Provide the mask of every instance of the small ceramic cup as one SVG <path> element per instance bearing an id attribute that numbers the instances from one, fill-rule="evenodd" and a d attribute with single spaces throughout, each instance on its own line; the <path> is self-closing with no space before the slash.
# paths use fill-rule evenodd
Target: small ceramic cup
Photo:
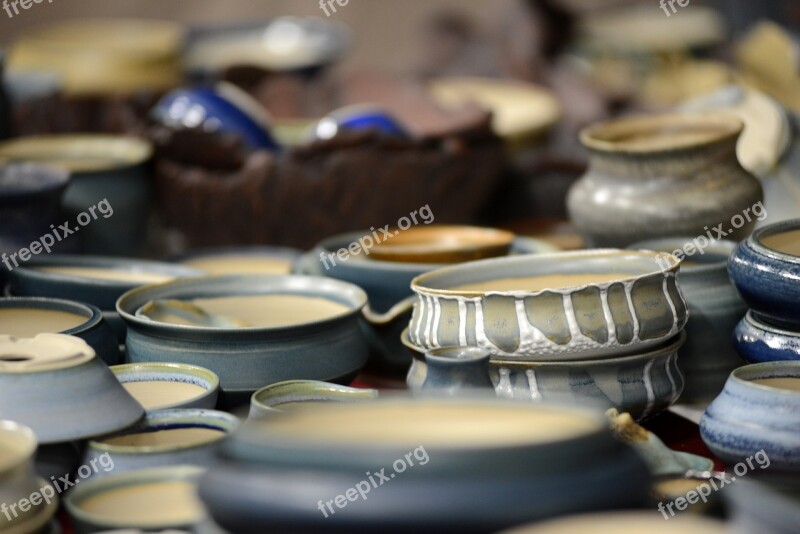
<path id="1" fill-rule="evenodd" d="M 219 377 L 213 372 L 204 368 L 186 364 L 153 362 L 118 365 L 111 367 L 111 370 L 126 390 L 148 411 L 183 408 L 215 409 L 219 392 Z"/>
<path id="2" fill-rule="evenodd" d="M 734 345 L 739 354 L 749 362 L 754 363 L 782 361 L 800 361 L 800 331 L 781 328 L 770 324 L 751 309 L 738 324 L 734 332 Z"/>
<path id="3" fill-rule="evenodd" d="M 456 396 L 481 392 L 494 396 L 494 387 L 489 372 L 489 362 L 491 354 L 488 350 L 475 347 L 449 347 L 431 350 L 425 353 L 425 360 L 427 367 L 427 374 L 420 389 L 420 393 L 449 396 Z"/>
<path id="4" fill-rule="evenodd" d="M 371 400 L 378 397 L 378 391 L 374 389 L 360 389 L 326 382 L 310 380 L 290 380 L 276 383 L 265 387 L 255 392 L 251 398 L 248 420 L 266 417 L 284 410 L 292 405 L 308 403 L 333 402 L 351 402 Z"/>

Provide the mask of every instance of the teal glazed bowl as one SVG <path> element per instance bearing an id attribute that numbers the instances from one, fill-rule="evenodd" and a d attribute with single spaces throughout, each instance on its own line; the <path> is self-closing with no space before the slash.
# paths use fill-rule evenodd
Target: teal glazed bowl
<path id="1" fill-rule="evenodd" d="M 264 386 L 284 380 L 305 379 L 339 382 L 349 382 L 367 361 L 368 349 L 361 328 L 362 312 L 367 300 L 365 292 L 355 286 L 334 280 L 313 277 L 252 275 L 214 277 L 190 279 L 135 289 L 122 296 L 117 303 L 117 310 L 128 326 L 126 345 L 130 363 L 167 361 L 201 366 L 216 373 L 220 379 L 222 406 L 228 406 L 248 403 L 252 394 Z M 136 312 L 150 301 L 162 299 L 189 300 L 199 298 L 260 296 L 296 296 L 322 299 L 341 306 L 341 311 L 330 317 L 278 326 L 238 327 L 189 326 L 155 321 Z"/>
<path id="2" fill-rule="evenodd" d="M 11 335 L 17 337 L 32 337 L 40 333 L 59 333 L 78 337 L 84 340 L 107 365 L 115 365 L 122 362 L 122 358 L 116 336 L 100 311 L 94 306 L 66 300 L 36 297 L 9 297 L 0 299 L 0 335 Z M 31 314 L 22 324 L 11 325 L 11 320 L 20 321 L 20 313 Z M 63 326 L 72 324 L 76 326 L 62 330 L 58 328 L 59 323 Z M 57 328 L 47 328 L 47 322 L 51 317 L 55 321 L 51 325 Z M 2 319 L 4 314 L 13 314 L 14 317 L 9 316 L 6 321 Z"/>

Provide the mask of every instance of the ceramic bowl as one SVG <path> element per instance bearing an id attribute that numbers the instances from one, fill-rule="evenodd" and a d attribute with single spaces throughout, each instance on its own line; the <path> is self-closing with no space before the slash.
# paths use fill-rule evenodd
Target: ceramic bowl
<path id="1" fill-rule="evenodd" d="M 721 394 L 707 408 L 700 422 L 701 437 L 715 455 L 730 465 L 744 460 L 762 450 L 768 457 L 773 471 L 785 471 L 800 472 L 800 362 L 772 362 L 744 366 L 732 372 Z"/>
<path id="2" fill-rule="evenodd" d="M 309 380 L 292 380 L 276 383 L 265 387 L 252 394 L 248 419 L 267 417 L 275 413 L 297 405 L 303 405 L 307 403 L 332 402 L 353 402 L 374 399 L 378 397 L 378 391 L 374 389 L 361 389 L 325 382 Z"/>
<path id="3" fill-rule="evenodd" d="M 262 106 L 242 90 L 231 84 L 223 82 L 210 87 L 206 86 L 177 89 L 164 96 L 151 111 L 154 120 L 170 128 L 176 129 L 195 128 L 205 131 L 232 134 L 237 136 L 251 149 L 261 149 L 276 150 L 280 148 L 270 133 L 269 118 Z"/>
<path id="4" fill-rule="evenodd" d="M 32 430 L 20 424 L 10 421 L 0 420 L 0 503 L 6 504 L 7 513 L 0 514 L 0 530 L 5 534 L 27 534 L 41 531 L 54 515 L 58 507 L 58 496 L 52 495 L 47 502 L 39 498 L 39 504 L 29 505 L 27 510 L 23 511 L 19 508 L 8 508 L 8 505 L 17 504 L 23 499 L 29 499 L 32 494 L 39 493 L 46 482 L 36 477 L 33 471 L 33 457 L 37 447 L 36 439 Z"/>
<path id="5" fill-rule="evenodd" d="M 113 474 L 149 468 L 165 467 L 173 465 L 197 465 L 206 468 L 215 461 L 215 453 L 222 441 L 235 431 L 239 424 L 239 419 L 231 414 L 214 410 L 192 409 L 173 409 L 148 412 L 142 421 L 122 431 L 95 438 L 88 443 L 84 458 L 83 465 L 91 465 L 94 460 L 106 455 L 105 462 L 113 465 Z M 112 470 L 94 470 L 92 476 L 109 476 Z"/>
<path id="6" fill-rule="evenodd" d="M 122 361 L 117 337 L 99 310 L 94 306 L 66 300 L 36 297 L 9 297 L 0 299 L 0 335 L 8 335 L 16 337 L 32 337 L 41 333 L 58 333 L 79 337 L 92 347 L 98 356 L 108 365 L 115 365 Z"/>
<path id="7" fill-rule="evenodd" d="M 136 255 L 145 239 L 150 202 L 150 180 L 146 165 L 152 154 L 152 146 L 146 141 L 132 137 L 92 134 L 63 134 L 59 135 L 23 137 L 0 143 L 0 158 L 15 162 L 35 161 L 51 164 L 70 171 L 71 179 L 62 199 L 62 206 L 70 221 L 85 221 L 91 207 L 94 211 L 93 216 L 86 225 L 69 224 L 74 231 L 69 236 L 61 229 L 59 236 L 63 239 L 80 240 L 85 254 Z"/>
<path id="8" fill-rule="evenodd" d="M 636 420 L 642 420 L 656 415 L 677 401 L 683 389 L 684 379 L 677 362 L 679 350 L 686 340 L 686 334 L 682 333 L 661 345 L 628 355 L 594 360 L 554 362 L 507 360 L 495 357 L 490 358 L 489 373 L 497 396 L 537 402 L 561 402 L 591 406 L 602 409 L 615 408 L 621 412 L 629 412 Z M 423 350 L 413 344 L 405 331 L 402 340 L 414 358 L 407 376 L 407 385 L 413 391 L 419 391 L 427 378 L 427 367 Z"/>
<path id="9" fill-rule="evenodd" d="M 254 391 L 269 384 L 290 379 L 317 379 L 331 381 L 346 381 L 352 378 L 367 360 L 367 348 L 360 324 L 367 296 L 358 287 L 340 281 L 311 277 L 253 275 L 213 277 L 182 280 L 155 286 L 148 286 L 130 291 L 118 300 L 117 309 L 128 325 L 127 350 L 129 361 L 133 363 L 164 361 L 199 365 L 215 372 L 220 379 L 222 397 L 225 402 L 247 403 Z M 148 302 L 161 299 L 189 300 L 198 298 L 290 296 L 317 299 L 317 306 L 336 307 L 336 314 L 314 319 L 295 318 L 299 322 L 272 326 L 223 328 L 208 326 L 189 326 L 155 321 L 136 313 Z M 263 314 L 282 320 L 287 310 L 278 318 L 268 305 Z M 232 358 L 236 358 L 236 366 L 229 365 Z"/>
<path id="10" fill-rule="evenodd" d="M 170 529 L 183 529 L 190 531 L 193 526 L 204 520 L 205 514 L 202 504 L 195 495 L 197 481 L 205 469 L 195 466 L 172 466 L 110 475 L 106 477 L 87 481 L 82 485 L 71 490 L 64 501 L 66 509 L 72 519 L 78 534 L 119 529 L 141 529 L 149 532 Z"/>
<path id="11" fill-rule="evenodd" d="M 125 292 L 142 285 L 169 281 L 176 278 L 198 276 L 203 275 L 202 271 L 173 264 L 140 260 L 92 256 L 53 255 L 34 259 L 9 273 L 9 283 L 10 293 L 15 296 L 31 296 L 60 298 L 84 302 L 94 305 L 102 311 L 105 318 L 116 333 L 120 343 L 124 343 L 126 331 L 125 325 L 117 313 L 115 307 L 117 299 Z"/>
<path id="12" fill-rule="evenodd" d="M 602 534 L 610 532 L 621 534 L 641 533 L 646 532 L 650 534 L 670 534 L 677 532 L 688 534 L 725 534 L 729 532 L 724 522 L 713 519 L 696 516 L 683 515 L 677 516 L 662 516 L 651 511 L 627 511 L 625 512 L 608 512 L 597 514 L 587 514 L 562 518 L 504 531 L 499 534 Z"/>
<path id="13" fill-rule="evenodd" d="M 77 337 L 58 334 L 40 334 L 33 338 L 14 338 L 10 336 L 0 336 L 0 413 L 31 428 L 40 444 L 50 444 L 83 439 L 122 429 L 138 421 L 144 413 L 143 409 L 122 387 L 108 368 L 85 342 Z"/>
<path id="14" fill-rule="evenodd" d="M 489 350 L 496 358 L 549 361 L 568 360 L 584 360 L 591 357 L 610 357 L 632 351 L 641 351 L 672 338 L 682 330 L 687 320 L 687 306 L 677 284 L 678 259 L 670 255 L 660 256 L 654 252 L 606 249 L 491 259 L 466 263 L 433 271 L 416 277 L 410 284 L 417 298 L 409 328 L 409 337 L 413 344 L 425 350 L 447 346 L 477 346 Z"/>
<path id="15" fill-rule="evenodd" d="M 334 138 L 341 132 L 370 131 L 375 132 L 385 137 L 403 139 L 409 139 L 410 135 L 402 123 L 387 111 L 379 107 L 368 105 L 351 105 L 337 110 L 319 120 L 312 130 L 312 140 L 328 140 Z"/>
<path id="16" fill-rule="evenodd" d="M 736 326 L 733 339 L 734 345 L 739 354 L 750 363 L 759 363 L 781 361 L 800 361 L 800 332 L 784 329 L 770 324 L 750 309 Z"/>
<path id="17" fill-rule="evenodd" d="M 800 219 L 792 219 L 757 229 L 747 240 L 740 243 L 731 257 L 728 268 L 731 279 L 748 306 L 760 316 L 775 324 L 796 327 L 800 324 L 800 308 L 796 305 L 800 298 L 800 288 L 797 283 L 800 272 Z"/>
<path id="18" fill-rule="evenodd" d="M 238 247 L 199 249 L 188 253 L 175 260 L 185 266 L 202 271 L 209 275 L 246 274 L 290 274 L 293 264 L 301 254 L 300 250 L 283 247 L 267 247 L 255 246 L 253 247 Z"/>
<path id="19" fill-rule="evenodd" d="M 687 340 L 681 351 L 680 367 L 684 374 L 686 384 L 681 400 L 685 402 L 707 403 L 714 399 L 722 389 L 731 371 L 745 363 L 734 348 L 732 334 L 737 323 L 746 312 L 747 307 L 730 281 L 727 271 L 728 258 L 737 245 L 731 241 L 714 241 L 698 252 L 691 237 L 676 237 L 641 242 L 631 245 L 630 249 L 645 249 L 675 254 L 679 252 L 686 257 L 682 262 L 677 278 L 680 289 L 688 305 L 689 317 L 686 327 Z M 686 256 L 684 250 L 696 250 L 692 256 Z"/>
<path id="20" fill-rule="evenodd" d="M 412 263 L 455 263 L 508 255 L 515 235 L 507 231 L 476 227 L 443 225 L 413 227 L 403 231 L 395 230 L 392 238 L 369 249 L 368 259 Z"/>
<path id="21" fill-rule="evenodd" d="M 50 225 L 59 223 L 60 207 L 61 198 L 69 182 L 69 173 L 56 167 L 34 163 L 21 163 L 23 164 L 0 165 L 0 251 L 10 254 L 30 245 L 51 231 Z M 14 265 L 9 260 L 9 264 L 1 268 L 6 269 Z"/>
<path id="22" fill-rule="evenodd" d="M 181 408 L 215 409 L 219 392 L 219 377 L 208 369 L 186 364 L 155 362 L 151 363 L 128 364 L 113 366 L 111 370 L 122 385 L 147 411 Z"/>
<path id="23" fill-rule="evenodd" d="M 267 420 L 249 422 L 222 447 L 221 461 L 200 482 L 200 495 L 215 522 L 229 533 L 278 531 L 310 533 L 337 530 L 351 532 L 492 532 L 507 526 L 563 513 L 638 505 L 645 494 L 649 475 L 640 458 L 628 447 L 614 440 L 601 415 L 573 408 L 484 399 L 419 400 L 387 398 L 363 403 L 333 403 L 286 411 Z M 336 498 L 350 487 L 362 489 L 365 499 L 354 488 L 349 497 Z"/>
<path id="24" fill-rule="evenodd" d="M 749 477 L 738 479 L 736 484 L 732 485 L 730 490 L 723 493 L 731 515 L 730 526 L 730 534 L 748 534 L 754 532 L 765 534 L 794 534 L 800 521 L 800 484 L 796 477 L 780 476 L 761 476 L 756 479 Z"/>

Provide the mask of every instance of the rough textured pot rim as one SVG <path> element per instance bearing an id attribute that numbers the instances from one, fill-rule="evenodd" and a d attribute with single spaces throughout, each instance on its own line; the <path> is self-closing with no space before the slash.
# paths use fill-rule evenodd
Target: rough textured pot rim
<path id="1" fill-rule="evenodd" d="M 7 473 L 14 470 L 20 465 L 30 461 L 37 450 L 38 444 L 33 430 L 26 426 L 14 421 L 0 419 L 0 436 L 4 435 L 9 436 L 16 441 L 21 446 L 11 454 L 17 455 L 12 459 L 2 458 L 0 465 L 0 480 Z"/>
<path id="2" fill-rule="evenodd" d="M 788 330 L 772 324 L 763 318 L 756 312 L 749 308 L 744 318 L 745 323 L 758 330 L 783 337 L 792 338 L 800 338 L 800 332 Z M 777 363 L 775 362 L 764 362 L 767 363 Z"/>
<path id="3" fill-rule="evenodd" d="M 28 136 L 0 142 L 0 160 L 5 159 L 12 161 L 42 161 L 46 163 L 52 158 L 58 159 L 56 166 L 78 175 L 116 170 L 139 165 L 150 159 L 153 153 L 153 145 L 147 141 L 131 136 L 104 134 L 52 134 Z M 81 159 L 89 154 L 110 160 L 112 155 L 116 160 L 104 165 L 85 167 L 80 164 Z M 76 163 L 69 163 L 73 158 Z"/>
<path id="4" fill-rule="evenodd" d="M 182 524 L 168 525 L 144 522 L 134 525 L 99 517 L 82 509 L 79 503 L 85 499 L 101 493 L 119 488 L 162 482 L 197 482 L 201 475 L 205 472 L 205 468 L 194 466 L 181 465 L 175 466 L 143 469 L 115 474 L 86 481 L 84 485 L 75 488 L 67 494 L 64 500 L 65 507 L 70 516 L 84 523 L 89 524 L 96 528 L 117 529 L 135 528 L 148 529 L 180 528 L 186 526 Z M 204 517 L 195 518 L 194 523 L 201 521 Z"/>
<path id="5" fill-rule="evenodd" d="M 251 397 L 251 407 L 263 412 L 274 412 L 283 404 L 291 402 L 311 402 L 332 397 L 345 398 L 356 400 L 365 399 L 373 399 L 378 397 L 378 389 L 363 389 L 315 380 L 287 380 L 268 385 L 256 391 Z"/>
<path id="6" fill-rule="evenodd" d="M 283 332 L 314 326 L 330 324 L 354 315 L 360 315 L 367 302 L 367 294 L 360 288 L 352 284 L 329 278 L 294 275 L 223 275 L 174 280 L 166 283 L 139 287 L 124 293 L 117 301 L 116 308 L 121 317 L 130 325 L 163 331 L 188 332 L 213 335 L 219 338 L 235 337 L 244 332 L 253 334 Z M 147 296 L 156 295 L 170 289 L 170 297 L 175 298 L 179 295 L 202 293 L 206 297 L 220 295 L 223 291 L 204 291 L 202 285 L 211 282 L 216 282 L 228 287 L 227 295 L 303 294 L 326 298 L 347 306 L 348 310 L 334 316 L 323 319 L 288 325 L 273 327 L 220 328 L 170 324 L 144 319 L 135 315 L 137 309 L 152 298 L 143 299 Z M 348 305 L 338 300 L 327 298 L 335 294 L 348 300 Z M 265 284 L 269 291 L 255 291 L 254 287 L 264 288 Z M 231 289 L 235 285 L 240 289 Z"/>
<path id="7" fill-rule="evenodd" d="M 220 383 L 218 375 L 209 369 L 199 366 L 181 363 L 163 362 L 141 362 L 117 365 L 109 367 L 122 385 L 133 382 L 153 381 L 176 382 L 172 380 L 156 380 L 152 379 L 140 380 L 135 379 L 143 373 L 158 373 L 197 377 L 207 381 L 210 387 L 206 388 L 203 394 L 177 403 L 161 406 L 157 410 L 177 409 L 189 402 L 197 402 L 210 397 L 219 391 Z"/>
<path id="8" fill-rule="evenodd" d="M 21 174 L 29 175 L 33 174 L 46 175 L 47 179 L 45 183 L 31 184 L 25 184 L 25 188 L 6 190 L 0 192 L 0 200 L 4 202 L 11 199 L 18 200 L 38 196 L 43 194 L 65 189 L 70 182 L 71 176 L 69 172 L 64 169 L 54 165 L 50 164 L 34 162 L 22 162 L 6 163 L 4 159 L 0 155 L 0 174 L 10 170 L 15 170 Z"/>
<path id="9" fill-rule="evenodd" d="M 789 219 L 791 220 L 782 221 L 756 229 L 750 236 L 747 241 L 756 251 L 774 260 L 791 263 L 800 269 L 800 256 L 795 256 L 772 249 L 763 244 L 762 239 L 768 237 L 796 230 L 800 230 L 800 219 Z"/>
<path id="10" fill-rule="evenodd" d="M 165 409 L 147 412 L 143 420 L 128 428 L 90 440 L 88 447 L 99 452 L 107 452 L 117 455 L 136 455 L 174 453 L 206 446 L 220 442 L 232 434 L 240 425 L 239 418 L 226 412 L 204 409 Z M 219 436 L 209 437 L 197 442 L 156 446 L 117 445 L 105 443 L 102 440 L 151 431 L 157 431 L 161 426 L 171 427 L 173 426 L 181 428 L 208 428 L 222 431 Z"/>
<path id="11" fill-rule="evenodd" d="M 691 256 L 692 260 L 688 255 L 681 263 L 680 273 L 704 273 L 720 269 L 727 269 L 728 259 L 738 245 L 735 241 L 724 240 L 713 240 L 704 250 L 700 257 L 710 253 L 715 257 L 720 257 L 719 261 L 705 262 L 700 262 L 696 265 L 687 265 L 684 261 L 693 261 L 699 252 Z M 684 245 L 693 241 L 697 237 L 681 236 L 651 239 L 635 243 L 625 248 L 633 250 L 647 250 L 658 253 L 673 252 L 678 249 L 682 249 Z M 664 250 L 671 247 L 671 251 Z"/>
<path id="12" fill-rule="evenodd" d="M 64 282 L 74 285 L 86 285 L 106 288 L 110 290 L 126 291 L 147 284 L 142 282 L 110 280 L 79 276 L 68 274 L 40 271 L 35 267 L 79 267 L 112 269 L 130 273 L 132 268 L 137 268 L 145 273 L 171 275 L 177 278 L 184 277 L 198 277 L 204 275 L 203 271 L 183 266 L 163 262 L 106 256 L 78 255 L 52 255 L 33 258 L 13 271 L 18 271 L 26 278 L 33 281 L 56 282 Z"/>
<path id="13" fill-rule="evenodd" d="M 728 380 L 743 387 L 751 388 L 755 391 L 777 395 L 795 400 L 800 400 L 800 391 L 793 391 L 788 389 L 780 388 L 754 383 L 753 380 L 772 378 L 795 378 L 800 379 L 800 361 L 778 361 L 745 365 L 732 371 Z"/>
<path id="14" fill-rule="evenodd" d="M 74 335 L 94 327 L 100 323 L 103 319 L 102 312 L 96 307 L 90 304 L 63 299 L 59 299 L 46 297 L 17 297 L 9 296 L 7 297 L 0 297 L 0 309 L 11 308 L 31 308 L 58 311 L 63 311 L 77 315 L 88 316 L 85 323 L 59 333 L 67 335 Z"/>
<path id="15" fill-rule="evenodd" d="M 734 143 L 744 129 L 744 123 L 733 115 L 718 113 L 643 115 L 611 120 L 592 125 L 580 131 L 579 138 L 584 147 L 594 152 L 612 154 L 648 154 L 669 153 L 705 147 L 727 141 Z M 708 139 L 667 143 L 654 146 L 641 145 L 624 141 L 607 140 L 607 136 L 622 135 L 646 131 L 659 131 L 665 127 L 674 128 L 684 126 L 711 126 L 719 127 L 719 134 L 709 134 Z M 666 133 L 673 133 L 668 129 Z"/>
<path id="16" fill-rule="evenodd" d="M 412 280 L 411 287 L 416 292 L 422 291 L 428 294 L 447 296 L 478 297 L 489 295 L 499 295 L 532 297 L 548 292 L 569 293 L 587 287 L 595 287 L 602 290 L 619 283 L 630 282 L 652 276 L 678 272 L 681 261 L 670 254 L 616 249 L 591 249 L 583 250 L 487 259 L 450 266 L 421 274 Z M 652 259 L 653 270 L 638 274 L 633 277 L 622 277 L 606 282 L 582 284 L 583 285 L 548 288 L 536 291 L 521 290 L 505 291 L 486 291 L 458 290 L 433 288 L 424 285 L 430 277 L 440 277 L 473 270 L 491 271 L 491 267 L 508 264 L 536 262 L 553 270 L 553 272 L 537 273 L 537 275 L 557 274 L 558 261 L 585 258 L 616 257 L 621 258 L 637 256 Z M 657 258 L 663 258 L 671 264 L 668 270 L 658 269 Z"/>

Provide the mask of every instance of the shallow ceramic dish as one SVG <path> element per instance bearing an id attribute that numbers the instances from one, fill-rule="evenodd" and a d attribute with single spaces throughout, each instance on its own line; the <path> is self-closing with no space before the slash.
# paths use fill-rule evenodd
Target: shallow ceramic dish
<path id="1" fill-rule="evenodd" d="M 0 299 L 0 335 L 10 335 L 16 337 L 32 337 L 40 333 L 58 333 L 79 337 L 92 347 L 98 356 L 108 365 L 120 364 L 122 358 L 116 336 L 100 311 L 94 306 L 66 300 L 35 297 L 8 297 Z"/>
<path id="2" fill-rule="evenodd" d="M 349 532 L 491 532 L 515 524 L 579 510 L 591 510 L 638 505 L 645 494 L 649 476 L 641 459 L 630 449 L 613 438 L 600 414 L 567 407 L 518 403 L 496 399 L 461 399 L 441 400 L 384 399 L 361 403 L 334 403 L 287 411 L 266 420 L 249 422 L 221 448 L 221 461 L 200 482 L 200 495 L 214 521 L 228 532 L 330 532 L 332 528 Z M 363 478 L 364 499 L 354 490 L 345 510 L 333 505 L 335 497 Z M 380 483 L 378 472 L 390 482 L 372 488 L 370 474 Z M 336 517 L 325 505 L 330 500 Z"/>
<path id="3" fill-rule="evenodd" d="M 84 457 L 83 465 L 93 465 L 92 461 L 106 455 L 112 460 L 104 459 L 113 465 L 113 474 L 142 469 L 164 467 L 175 465 L 196 465 L 208 468 L 214 461 L 216 451 L 224 439 L 234 432 L 239 425 L 239 419 L 231 414 L 213 410 L 191 409 L 172 409 L 148 412 L 142 421 L 119 432 L 98 437 L 89 441 Z M 108 476 L 111 471 L 96 470 L 91 476 Z"/>
<path id="4" fill-rule="evenodd" d="M 115 365 L 110 369 L 123 386 L 147 411 L 181 408 L 215 409 L 219 392 L 219 377 L 210 370 L 193 365 L 161 362 Z"/>
<path id="5" fill-rule="evenodd" d="M 129 361 L 133 363 L 164 361 L 199 365 L 216 373 L 220 379 L 222 397 L 237 403 L 247 403 L 254 391 L 269 384 L 290 379 L 316 379 L 328 381 L 346 381 L 352 378 L 367 360 L 367 348 L 360 324 L 367 295 L 355 286 L 334 280 L 313 277 L 252 275 L 248 276 L 228 276 L 190 279 L 136 289 L 128 292 L 119 299 L 116 308 L 128 325 L 127 350 Z M 249 296 L 292 296 L 317 299 L 342 311 L 321 319 L 276 326 L 223 328 L 204 326 L 191 326 L 154 321 L 136 314 L 146 303 L 160 299 L 192 300 L 201 297 L 208 299 L 219 297 L 245 297 Z M 232 358 L 236 358 L 236 366 L 229 364 Z"/>
<path id="6" fill-rule="evenodd" d="M 625 512 L 607 512 L 599 514 L 586 514 L 566 517 L 545 522 L 504 531 L 500 534 L 605 534 L 611 532 L 618 534 L 671 534 L 678 532 L 689 534 L 725 534 L 729 532 L 724 522 L 708 518 L 687 515 L 671 516 L 665 516 L 649 511 L 629 511 Z"/>
<path id="7" fill-rule="evenodd" d="M 707 408 L 700 422 L 701 437 L 714 454 L 730 465 L 740 462 L 762 450 L 768 455 L 772 471 L 783 471 L 800 472 L 800 362 L 772 362 L 744 366 L 732 372 L 721 394 Z M 775 379 L 782 379 L 789 387 L 782 387 L 781 381 Z M 788 389 L 793 385 L 795 389 Z"/>
<path id="8" fill-rule="evenodd" d="M 290 274 L 293 264 L 301 254 L 300 250 L 283 247 L 256 247 L 237 247 L 202 249 L 192 251 L 175 260 L 185 266 L 203 271 L 209 275 L 244 274 Z"/>
<path id="9" fill-rule="evenodd" d="M 750 309 L 737 325 L 734 332 L 734 345 L 739 354 L 750 363 L 757 363 L 781 361 L 800 361 L 800 332 L 788 330 L 773 326 L 763 320 L 754 312 Z"/>
<path id="10" fill-rule="evenodd" d="M 170 529 L 184 529 L 189 531 L 205 517 L 203 507 L 195 495 L 196 484 L 205 469 L 195 466 L 174 466 L 161 468 L 137 470 L 133 472 L 114 474 L 103 478 L 86 481 L 84 485 L 72 489 L 64 500 L 65 506 L 74 523 L 78 534 L 127 528 L 144 530 L 149 532 Z"/>
<path id="11" fill-rule="evenodd" d="M 392 239 L 377 244 L 369 249 L 369 259 L 413 263 L 455 263 L 508 255 L 515 235 L 510 232 L 488 228 L 446 225 L 433 225 L 431 226 L 413 227 L 403 231 L 395 230 Z"/>
<path id="12" fill-rule="evenodd" d="M 632 351 L 642 351 L 673 337 L 682 330 L 687 320 L 687 308 L 676 281 L 680 260 L 670 255 L 659 256 L 656 252 L 605 249 L 483 260 L 440 269 L 416 277 L 410 284 L 417 296 L 409 329 L 410 342 L 424 350 L 448 346 L 478 346 L 488 350 L 497 358 L 549 361 L 586 359 L 592 357 L 610 357 Z M 657 257 L 662 259 L 663 267 L 656 263 Z"/>
<path id="13" fill-rule="evenodd" d="M 33 471 L 33 457 L 37 447 L 36 439 L 32 430 L 20 424 L 5 420 L 0 420 L 0 503 L 7 504 L 6 511 L 0 515 L 0 530 L 5 534 L 28 534 L 41 531 L 54 515 L 58 507 L 58 496 L 52 496 L 47 503 L 40 499 L 39 503 L 28 507 L 26 511 L 7 507 L 38 492 L 47 482 L 37 478 Z"/>
<path id="14" fill-rule="evenodd" d="M 509 360 L 492 357 L 489 364 L 489 374 L 497 396 L 537 402 L 560 402 L 590 406 L 601 409 L 615 408 L 621 412 L 629 412 L 636 420 L 642 420 L 656 415 L 677 401 L 683 389 L 684 380 L 677 362 L 679 350 L 686 340 L 686 333 L 681 334 L 659 346 L 612 358 L 578 361 L 548 362 Z M 407 376 L 407 384 L 412 391 L 419 390 L 427 378 L 427 367 L 423 350 L 413 344 L 405 331 L 402 340 L 414 358 Z"/>
<path id="15" fill-rule="evenodd" d="M 81 220 L 77 217 L 93 207 L 95 216 L 87 225 L 69 227 L 81 230 L 63 238 L 81 240 L 84 252 L 93 254 L 136 255 L 145 238 L 150 201 L 150 182 L 146 164 L 152 155 L 152 146 L 146 141 L 131 137 L 88 134 L 65 134 L 61 135 L 24 137 L 0 143 L 0 158 L 15 162 L 43 162 L 66 169 L 72 175 L 61 205 L 72 221 Z"/>
<path id="16" fill-rule="evenodd" d="M 308 403 L 333 402 L 350 402 L 370 400 L 378 397 L 378 391 L 374 389 L 360 389 L 326 382 L 307 380 L 292 380 L 277 383 L 267 386 L 255 392 L 251 398 L 250 410 L 248 419 L 267 417 L 292 406 Z"/>
<path id="17" fill-rule="evenodd" d="M 756 479 L 749 477 L 734 484 L 729 491 L 722 493 L 728 504 L 731 515 L 731 534 L 749 534 L 755 532 L 763 534 L 795 534 L 800 523 L 800 483 L 796 477 L 780 476 L 763 476 Z"/>
<path id="18" fill-rule="evenodd" d="M 731 257 L 728 268 L 731 279 L 741 295 L 751 309 L 774 324 L 787 326 L 791 329 L 800 325 L 800 287 L 796 281 L 800 276 L 800 218 L 781 222 L 758 229 L 745 241 L 741 242 Z"/>
<path id="19" fill-rule="evenodd" d="M 710 402 L 719 394 L 732 370 L 744 364 L 733 345 L 732 334 L 737 323 L 746 312 L 747 307 L 730 281 L 727 271 L 728 258 L 737 245 L 730 241 L 715 241 L 683 260 L 677 277 L 679 286 L 688 305 L 689 317 L 686 327 L 687 340 L 681 351 L 680 367 L 684 374 L 686 384 L 681 400 L 685 402 Z M 695 239 L 687 236 L 646 241 L 631 245 L 630 249 L 645 249 L 675 254 L 679 251 L 685 256 L 684 247 Z M 686 250 L 697 250 L 692 243 Z"/>
<path id="20" fill-rule="evenodd" d="M 108 368 L 84 341 L 76 337 L 57 334 L 40 334 L 33 338 L 15 338 L 0 335 L 0 414 L 32 428 L 40 444 L 50 444 L 83 439 L 122 429 L 138 421 L 144 413 L 143 409 L 122 387 Z"/>

